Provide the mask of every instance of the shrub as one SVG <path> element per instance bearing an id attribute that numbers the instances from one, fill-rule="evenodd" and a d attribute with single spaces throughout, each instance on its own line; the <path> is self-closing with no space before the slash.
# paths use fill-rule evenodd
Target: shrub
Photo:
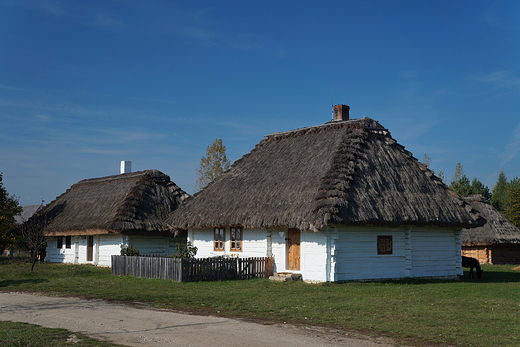
<path id="1" fill-rule="evenodd" d="M 121 255 L 128 256 L 139 256 L 140 253 L 139 250 L 138 250 L 130 245 L 126 247 L 121 249 Z"/>

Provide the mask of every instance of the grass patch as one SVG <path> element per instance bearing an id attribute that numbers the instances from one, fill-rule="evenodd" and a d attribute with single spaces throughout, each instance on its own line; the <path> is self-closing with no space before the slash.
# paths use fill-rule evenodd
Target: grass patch
<path id="1" fill-rule="evenodd" d="M 0 321 L 0 346 L 5 347 L 59 347 L 68 345 L 80 347 L 108 347 L 121 346 L 105 342 L 102 342 L 80 334 L 72 333 L 64 329 L 46 328 L 36 325 L 25 323 L 6 321 Z"/>
<path id="2" fill-rule="evenodd" d="M 144 302 L 159 308 L 167 308 L 192 312 L 275 322 L 283 322 L 324 326 L 386 334 L 393 337 L 414 339 L 442 344 L 457 344 L 463 346 L 520 346 L 520 271 L 511 270 L 514 266 L 484 266 L 484 279 L 479 281 L 465 279 L 460 281 L 421 280 L 333 284 L 308 284 L 301 282 L 274 282 L 263 280 L 180 283 L 161 280 L 111 276 L 110 269 L 83 265 L 40 264 L 36 266 L 35 272 L 30 273 L 30 264 L 13 262 L 0 264 L 0 291 L 34 291 L 128 302 Z"/>

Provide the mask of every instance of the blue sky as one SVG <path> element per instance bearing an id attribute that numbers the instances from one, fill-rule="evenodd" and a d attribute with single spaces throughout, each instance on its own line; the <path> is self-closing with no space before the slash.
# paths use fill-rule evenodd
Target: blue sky
<path id="1" fill-rule="evenodd" d="M 520 174 L 520 1 L 288 1 L 234 2 L 114 1 L 0 0 L 0 170 L 6 191 L 19 197 L 21 205 L 49 202 L 82 179 L 118 174 L 121 160 L 132 160 L 132 171 L 158 168 L 188 193 L 193 193 L 200 159 L 215 138 L 222 138 L 231 162 L 249 152 L 266 134 L 322 124 L 331 119 L 331 104 L 349 104 L 351 118 L 371 117 L 389 129 L 395 139 L 421 161 L 425 153 L 431 157 L 431 168 L 451 179 L 458 161 L 469 178 L 477 177 L 491 188 L 503 168 L 508 179 Z"/>

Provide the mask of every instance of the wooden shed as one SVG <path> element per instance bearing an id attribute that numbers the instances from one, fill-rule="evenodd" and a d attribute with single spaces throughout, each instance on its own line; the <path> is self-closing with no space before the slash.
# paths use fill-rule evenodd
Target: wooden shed
<path id="1" fill-rule="evenodd" d="M 174 253 L 176 243 L 186 243 L 186 233 L 173 235 L 165 220 L 189 195 L 172 182 L 168 176 L 157 170 L 147 170 L 138 172 L 83 180 L 75 184 L 36 214 L 33 218 L 44 220 L 46 225 L 44 230 L 49 237 L 46 252 L 46 260 L 53 262 L 80 263 L 90 263 L 95 265 L 110 266 L 111 255 L 119 255 L 122 247 L 131 246 L 138 249 L 141 254 L 154 253 Z"/>
<path id="2" fill-rule="evenodd" d="M 268 135 L 250 152 L 234 163 L 230 169 L 188 200 L 173 213 L 168 221 L 174 227 L 188 230 L 188 238 L 198 249 L 197 257 L 226 256 L 254 257 L 259 256 L 273 256 L 275 260 L 275 271 L 298 273 L 307 281 L 334 281 L 416 277 L 455 278 L 462 273 L 460 252 L 461 242 L 461 229 L 479 226 L 485 222 L 470 206 L 448 189 L 446 185 L 391 137 L 390 132 L 373 119 L 368 118 L 348 120 L 348 105 L 337 105 L 335 109 L 335 120 L 316 126 Z"/>
<path id="3" fill-rule="evenodd" d="M 462 229 L 462 255 L 478 259 L 481 264 L 520 264 L 520 230 L 502 214 L 497 210 L 481 195 L 470 195 L 462 198 L 467 202 L 485 218 L 487 223 L 480 227 L 471 229 Z"/>

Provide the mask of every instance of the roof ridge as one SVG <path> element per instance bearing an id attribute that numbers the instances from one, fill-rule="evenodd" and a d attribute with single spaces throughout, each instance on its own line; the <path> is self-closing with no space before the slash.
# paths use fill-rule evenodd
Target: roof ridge
<path id="1" fill-rule="evenodd" d="M 295 136 L 299 136 L 311 133 L 327 130 L 334 130 L 359 124 L 365 124 L 363 127 L 368 130 L 388 132 L 388 130 L 380 125 L 378 122 L 368 117 L 365 117 L 361 119 L 353 119 L 342 121 L 336 121 L 332 120 L 324 124 L 313 126 L 300 128 L 282 132 L 275 132 L 264 136 L 264 137 L 259 144 L 269 140 L 277 140 Z"/>

